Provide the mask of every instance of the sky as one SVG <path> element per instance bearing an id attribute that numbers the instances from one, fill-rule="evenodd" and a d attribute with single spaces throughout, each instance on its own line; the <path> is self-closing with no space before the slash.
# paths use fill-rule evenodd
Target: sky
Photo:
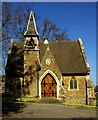
<path id="1" fill-rule="evenodd" d="M 72 3 L 64 2 L 54 2 L 50 3 L 52 2 L 48 3 L 33 3 L 33 8 L 42 19 L 47 18 L 49 18 L 55 22 L 60 28 L 64 28 L 68 29 L 68 37 L 72 40 L 76 40 L 80 37 L 82 39 L 84 47 L 86 54 L 87 59 L 90 65 L 91 71 L 91 79 L 92 79 L 94 84 L 96 84 L 96 3 L 91 3 L 89 2 L 85 3 L 81 2 L 77 3 L 76 2 Z"/>
<path id="2" fill-rule="evenodd" d="M 49 18 L 55 22 L 59 27 L 63 29 L 65 28 L 69 31 L 67 32 L 69 39 L 74 40 L 78 40 L 79 36 L 82 39 L 84 47 L 84 51 L 85 49 L 87 59 L 90 65 L 91 72 L 90 73 L 91 78 L 95 86 L 96 82 L 96 3 L 94 2 L 48 2 L 33 2 L 32 5 L 29 1 L 27 4 L 27 5 L 31 7 L 32 10 L 36 11 L 36 13 L 40 16 L 42 20 L 45 18 Z M 16 7 L 19 4 L 24 4 L 26 3 L 14 3 Z"/>

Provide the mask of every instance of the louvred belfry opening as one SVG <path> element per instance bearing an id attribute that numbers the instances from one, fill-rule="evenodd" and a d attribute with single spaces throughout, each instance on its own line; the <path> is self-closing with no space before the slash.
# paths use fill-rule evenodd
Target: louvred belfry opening
<path id="1" fill-rule="evenodd" d="M 47 74 L 44 78 L 41 83 L 41 97 L 57 97 L 57 84 L 54 78 L 49 74 Z"/>

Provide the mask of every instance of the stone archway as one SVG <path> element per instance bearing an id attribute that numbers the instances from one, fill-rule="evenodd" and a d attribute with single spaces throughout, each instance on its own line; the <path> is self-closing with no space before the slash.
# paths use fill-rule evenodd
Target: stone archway
<path id="1" fill-rule="evenodd" d="M 44 82 L 48 82 L 48 85 L 50 84 L 54 84 L 55 87 L 52 87 L 50 93 L 51 93 L 51 96 L 54 96 L 55 95 L 55 97 L 57 97 L 58 98 L 59 95 L 59 90 L 60 88 L 59 87 L 60 87 L 60 82 L 57 77 L 51 70 L 48 70 L 44 72 L 43 75 L 40 77 L 40 79 L 39 79 L 39 97 L 41 98 L 42 97 L 43 97 L 42 94 L 44 94 L 46 91 L 45 92 L 40 89 L 42 88 L 42 84 L 45 84 Z M 48 90 L 49 89 L 49 85 L 48 88 L 43 88 Z M 50 80 L 46 80 L 46 79 L 50 79 Z M 54 82 L 52 83 L 52 81 Z M 41 94 L 41 93 L 43 93 Z M 53 95 L 53 94 L 55 94 Z M 50 97 L 50 95 L 49 96 Z M 50 82 L 49 81 L 50 81 Z M 47 83 L 46 84 L 47 84 Z M 54 83 L 55 83 L 55 84 Z M 47 86 L 46 86 L 47 87 Z M 49 94 L 49 93 L 48 93 Z"/>
<path id="2" fill-rule="evenodd" d="M 55 80 L 52 75 L 48 73 L 43 79 L 41 83 L 41 98 L 44 97 L 57 97 L 57 84 Z"/>

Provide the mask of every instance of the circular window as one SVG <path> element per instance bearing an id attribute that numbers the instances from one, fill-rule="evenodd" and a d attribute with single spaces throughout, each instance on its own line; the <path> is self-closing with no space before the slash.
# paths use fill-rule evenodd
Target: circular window
<path id="1" fill-rule="evenodd" d="M 51 59 L 49 58 L 46 59 L 46 64 L 49 65 L 51 64 Z"/>

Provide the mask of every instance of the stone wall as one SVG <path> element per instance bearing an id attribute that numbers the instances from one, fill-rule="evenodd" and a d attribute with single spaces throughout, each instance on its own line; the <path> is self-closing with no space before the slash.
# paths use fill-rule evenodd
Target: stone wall
<path id="1" fill-rule="evenodd" d="M 24 88 L 26 94 L 25 95 L 25 96 L 34 97 L 38 96 L 38 73 L 37 69 L 38 63 L 39 51 L 35 50 L 28 50 L 30 51 L 26 50 L 24 52 L 24 86 L 25 90 Z"/>
<path id="2" fill-rule="evenodd" d="M 53 76 L 57 83 L 57 97 L 59 97 L 59 95 L 60 91 L 59 93 L 62 83 L 62 75 L 56 63 L 55 59 L 52 54 L 50 50 L 48 50 L 50 49 L 46 50 L 45 54 L 41 62 L 41 71 L 39 71 L 39 95 L 41 98 L 41 92 L 40 94 L 41 88 L 41 82 L 45 76 L 49 73 Z"/>
<path id="3" fill-rule="evenodd" d="M 61 79 L 62 75 L 56 63 L 55 59 L 52 54 L 50 50 L 46 50 L 46 52 L 41 62 L 41 71 L 39 73 L 39 78 L 42 76 L 45 71 L 49 70 L 53 72 L 57 77 L 59 80 Z M 50 63 L 47 63 L 47 60 L 50 60 Z"/>
<path id="4" fill-rule="evenodd" d="M 96 99 L 94 89 L 93 85 L 92 87 L 88 88 L 87 87 L 87 91 L 88 97 L 87 95 L 88 100 L 88 104 L 91 105 L 96 105 Z"/>
<path id="5" fill-rule="evenodd" d="M 84 76 L 75 76 L 75 77 L 77 81 L 77 89 L 70 89 L 70 82 L 71 76 L 64 76 L 63 79 L 64 77 L 63 81 L 64 79 L 64 88 L 66 92 L 64 101 L 68 103 L 75 104 L 86 104 L 86 77 Z"/>

